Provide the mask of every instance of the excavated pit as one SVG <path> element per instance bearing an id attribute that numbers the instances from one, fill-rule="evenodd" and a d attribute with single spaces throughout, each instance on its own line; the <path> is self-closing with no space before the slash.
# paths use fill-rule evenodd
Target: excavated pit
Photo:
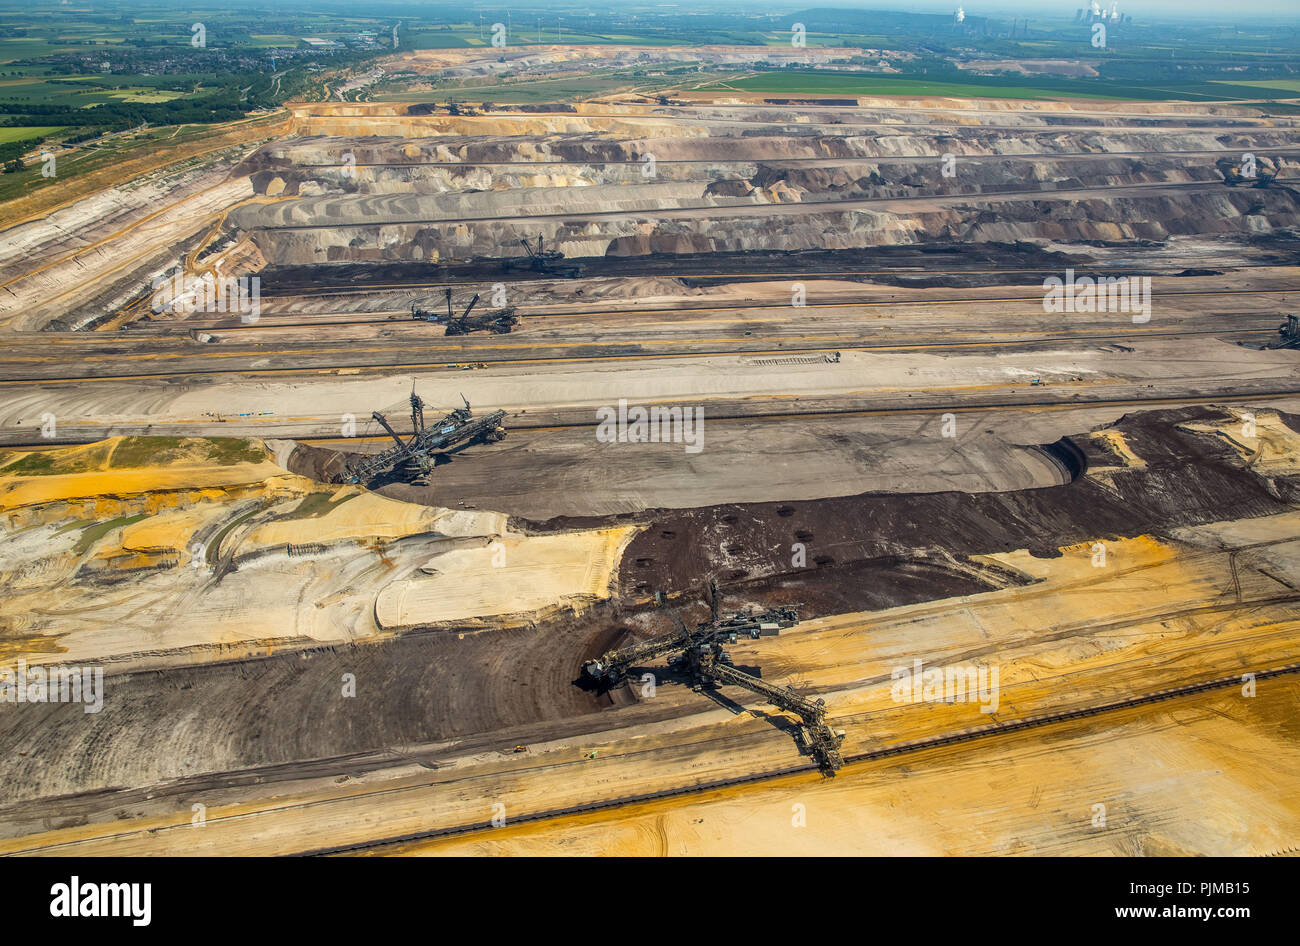
<path id="1" fill-rule="evenodd" d="M 499 768 L 516 744 L 547 745 L 539 771 L 624 727 L 668 725 L 701 712 L 698 695 L 676 686 L 647 701 L 628 689 L 597 695 L 574 684 L 584 659 L 708 615 L 699 594 L 710 577 L 720 580 L 726 610 L 798 603 L 803 619 L 845 617 L 954 598 L 952 612 L 1011 599 L 1031 639 L 1056 623 L 1014 595 L 1058 563 L 1080 565 L 1082 594 L 1113 595 L 1114 585 L 1092 585 L 1085 551 L 1095 543 L 1159 544 L 1173 574 L 1192 547 L 1180 530 L 1216 522 L 1243 534 L 1300 504 L 1295 458 L 1234 440 L 1243 409 L 1292 395 L 1285 358 L 1228 346 L 1228 333 L 1272 329 L 1282 276 L 1249 269 L 1300 263 L 1294 130 L 1237 105 L 931 102 L 932 108 L 821 98 L 687 106 L 596 102 L 448 116 L 424 105 L 295 105 L 290 136 L 192 184 L 195 205 L 130 258 L 113 241 L 84 260 L 105 269 L 74 304 L 51 299 L 29 321 L 59 330 L 130 322 L 119 309 L 170 256 L 262 279 L 267 319 L 254 327 L 208 313 L 138 321 L 131 334 L 56 339 L 63 361 L 27 343 L 11 413 L 34 438 L 29 417 L 53 408 L 87 438 L 101 422 L 148 432 L 340 440 L 338 418 L 403 410 L 415 374 L 432 407 L 460 394 L 512 412 L 511 438 L 439 464 L 426 487 L 393 482 L 374 492 L 320 486 L 340 471 L 344 453 L 281 441 L 263 478 L 230 488 L 179 486 L 127 498 L 109 492 L 57 506 L 21 524 L 12 535 L 41 569 L 45 528 L 72 576 L 60 620 L 12 609 L 5 643 L 16 653 L 73 658 L 104 649 L 109 700 L 96 716 L 75 705 L 26 704 L 0 738 L 11 768 L 0 792 L 0 832 L 23 833 L 187 807 L 233 785 L 287 795 L 305 778 L 374 780 L 444 767 L 473 796 L 476 766 Z M 592 451 L 591 404 L 616 400 L 631 383 L 649 397 L 711 399 L 710 452 Z M 1130 318 L 1041 319 L 1034 284 L 1067 269 L 1161 274 L 1163 307 L 1148 339 Z M 450 340 L 406 313 L 456 282 L 458 297 L 502 281 L 525 312 L 518 333 Z M 474 51 L 409 56 L 411 68 L 441 78 L 498 74 L 508 64 Z M 1283 176 L 1269 187 L 1229 187 L 1217 162 L 1248 151 L 1275 161 Z M 541 238 L 582 270 L 574 282 L 526 266 L 520 240 Z M 808 666 L 791 635 L 753 663 L 784 682 Z M 1231 580 L 1288 605 L 1289 576 L 1235 569 Z M 509 69 L 562 72 L 590 67 L 546 51 L 511 53 Z M 856 650 L 798 688 L 831 695 L 858 671 Z M 1232 405 L 1134 413 L 1101 430 L 1083 429 L 1147 399 Z M 714 745 L 673 749 L 693 774 L 722 771 Z M 523 563 L 496 580 L 484 549 L 504 535 Z M 786 307 L 793 275 L 819 281 L 811 313 Z M 949 402 L 962 416 L 962 441 L 948 445 L 933 429 Z M 1030 297 L 898 291 L 1016 285 Z M 104 234 L 150 216 L 148 206 L 99 221 Z M 770 50 L 702 53 L 705 61 L 749 62 Z M 925 645 L 900 617 L 902 648 Z M 212 580 L 191 574 L 211 546 Z M 1003 642 L 977 639 L 972 654 L 991 655 Z M 933 352 L 862 355 L 866 347 Z"/>
<path id="2" fill-rule="evenodd" d="M 1068 485 L 995 494 L 864 495 L 824 501 L 740 504 L 608 518 L 519 523 L 535 533 L 633 521 L 645 527 L 624 554 L 616 598 L 587 612 L 510 630 L 437 629 L 361 645 L 295 649 L 267 658 L 110 675 L 105 709 L 92 717 L 74 705 L 27 704 L 0 740 L 11 766 L 3 791 L 5 821 L 23 821 L 23 800 L 174 780 L 165 790 L 183 795 L 222 785 L 301 776 L 305 771 L 340 774 L 421 760 L 400 747 L 456 739 L 464 751 L 505 752 L 516 741 L 563 738 L 609 725 L 596 718 L 608 702 L 573 685 L 582 662 L 633 633 L 642 636 L 662 631 L 665 618 L 648 609 L 647 590 L 664 590 L 675 604 L 690 605 L 707 575 L 720 578 L 728 607 L 799 602 L 807 617 L 888 607 L 1022 584 L 1027 578 L 975 558 L 1025 547 L 1037 556 L 1056 556 L 1061 546 L 1140 534 L 1167 536 L 1182 526 L 1289 512 L 1300 498 L 1297 476 L 1256 473 L 1226 441 L 1188 427 L 1236 420 L 1231 411 L 1199 408 L 1128 416 L 1109 429 L 1141 463 L 1129 462 L 1094 436 L 1074 435 L 1054 447 L 1062 463 L 1081 473 Z M 676 687 L 659 699 L 619 711 L 644 722 L 694 711 L 690 692 Z M 807 567 L 792 567 L 787 552 L 793 541 L 807 545 Z M 356 674 L 357 697 L 337 698 L 343 673 Z M 78 803 L 43 809 L 76 824 Z M 70 761 L 53 772 L 42 760 L 52 755 Z M 1291 431 L 1300 430 L 1300 416 L 1282 417 Z M 697 603 L 683 613 L 689 620 L 702 613 Z M 159 717 L 179 722 L 159 728 Z"/>
<path id="3" fill-rule="evenodd" d="M 430 263 L 451 265 L 443 275 L 469 275 L 488 260 L 524 258 L 521 239 L 542 236 L 550 246 L 590 267 L 600 260 L 704 257 L 850 251 L 925 244 L 1012 245 L 1031 242 L 1076 245 L 1157 242 L 1191 234 L 1248 241 L 1257 235 L 1300 228 L 1300 203 L 1289 185 L 1297 154 L 1286 130 L 1259 125 L 1238 132 L 1231 123 L 1195 128 L 1186 118 L 1094 119 L 1091 127 L 1078 127 L 1076 117 L 1015 113 L 1018 122 L 1069 121 L 1051 130 L 1029 127 L 1008 135 L 1003 112 L 971 124 L 897 126 L 895 115 L 867 109 L 805 114 L 799 123 L 769 124 L 773 117 L 700 107 L 643 114 L 492 115 L 469 119 L 415 115 L 408 135 L 361 138 L 314 135 L 265 147 L 243 163 L 256 192 L 282 198 L 234 209 L 226 222 L 233 235 L 248 238 L 265 261 L 272 286 L 302 285 L 312 277 L 331 283 L 356 275 L 347 265 L 414 279 Z M 1283 176 L 1268 188 L 1228 187 L 1215 160 L 1248 150 L 1272 156 Z M 584 124 L 581 132 L 534 126 L 542 120 Z"/>
<path id="4" fill-rule="evenodd" d="M 917 246 L 881 246 L 868 249 L 691 253 L 652 253 L 638 256 L 585 258 L 581 260 L 583 278 L 671 277 L 687 287 L 721 285 L 746 278 L 770 279 L 772 273 L 834 274 L 837 279 L 869 278 L 874 283 L 888 283 L 943 278 L 923 275 L 930 268 L 978 270 L 996 265 L 1018 271 L 1004 275 L 977 273 L 964 278 L 971 285 L 1024 282 L 1035 273 L 1060 273 L 1067 266 L 1088 264 L 1095 256 L 1048 250 L 1032 243 L 971 245 L 939 241 Z M 471 261 L 441 264 L 405 262 L 343 263 L 324 265 L 272 266 L 261 271 L 263 297 L 295 294 L 320 289 L 428 283 L 500 281 L 509 283 L 535 280 L 536 273 L 518 268 L 504 268 L 500 259 L 488 258 Z M 1300 260 L 1300 239 L 1289 253 L 1276 253 L 1280 259 Z M 914 274 L 899 273 L 900 269 L 914 269 Z"/>

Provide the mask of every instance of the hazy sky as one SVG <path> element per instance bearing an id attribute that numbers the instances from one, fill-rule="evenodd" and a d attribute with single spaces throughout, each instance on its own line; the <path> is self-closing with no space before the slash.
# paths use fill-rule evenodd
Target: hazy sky
<path id="1" fill-rule="evenodd" d="M 1229 22 L 1233 17 L 1252 16 L 1286 17 L 1300 22 L 1300 0 L 1136 0 L 1129 2 L 1119 1 L 1119 9 L 1138 18 L 1158 15 L 1162 18 L 1180 16 Z M 1028 0 L 995 0 L 988 2 L 975 1 L 961 4 L 968 15 L 995 15 L 999 12 L 1015 10 L 1025 13 L 1049 15 L 1062 11 L 1072 17 L 1076 9 L 1091 5 L 1083 0 L 1054 0 L 1047 2 Z M 942 0 L 916 0 L 915 4 L 904 2 L 893 5 L 895 9 L 915 9 L 919 12 L 955 8 L 956 4 Z M 849 5 L 830 0 L 835 6 Z M 1109 0 L 1105 5 L 1109 9 Z"/>
<path id="2" fill-rule="evenodd" d="M 752 0 L 742 5 L 756 12 L 766 9 L 785 11 L 823 7 L 851 7 L 866 10 L 896 10 L 920 12 L 953 12 L 959 3 L 968 15 L 1031 15 L 1073 18 L 1077 9 L 1090 5 L 1090 0 L 763 0 Z M 1119 0 L 1119 10 L 1140 20 L 1182 18 L 1223 22 L 1252 17 L 1286 18 L 1300 24 L 1300 0 L 1128 0 Z M 601 8 L 610 9 L 610 4 L 600 4 Z M 1111 0 L 1106 0 L 1105 6 L 1108 10 Z"/>

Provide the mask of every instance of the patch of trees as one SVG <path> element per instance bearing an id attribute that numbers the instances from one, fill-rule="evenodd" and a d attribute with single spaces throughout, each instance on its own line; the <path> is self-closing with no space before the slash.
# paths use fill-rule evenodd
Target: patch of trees
<path id="1" fill-rule="evenodd" d="M 3 165 L 4 173 L 11 173 L 23 169 L 22 156 L 45 141 L 45 137 L 34 137 L 0 144 L 0 161 Z"/>
<path id="2" fill-rule="evenodd" d="M 240 101 L 239 89 L 229 88 L 207 95 L 189 97 L 154 103 L 118 101 L 103 102 L 87 109 L 62 105 L 26 103 L 0 103 L 0 115 L 21 116 L 21 120 L 10 120 L 4 124 L 41 124 L 119 130 L 147 123 L 152 125 L 195 124 L 226 122 L 242 118 L 252 106 Z"/>

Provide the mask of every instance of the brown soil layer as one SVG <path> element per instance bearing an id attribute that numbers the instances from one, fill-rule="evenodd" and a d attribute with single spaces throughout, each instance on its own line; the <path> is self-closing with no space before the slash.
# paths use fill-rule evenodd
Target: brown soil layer
<path id="1" fill-rule="evenodd" d="M 28 704 L 11 709 L 11 724 L 0 740 L 0 749 L 12 762 L 0 797 L 6 802 L 190 778 L 180 785 L 225 784 L 249 777 L 223 774 L 263 766 L 257 777 L 275 781 L 279 765 L 323 759 L 340 771 L 418 759 L 398 747 L 461 739 L 458 750 L 504 751 L 501 746 L 600 729 L 597 712 L 611 703 L 574 685 L 582 662 L 634 634 L 646 637 L 670 626 L 668 616 L 648 612 L 647 589 L 666 590 L 689 622 L 705 615 L 696 593 L 710 575 L 721 579 L 726 607 L 799 602 L 806 617 L 875 609 L 988 590 L 1019 580 L 967 561 L 970 555 L 1028 547 L 1041 556 L 1056 556 L 1058 547 L 1106 535 L 1167 534 L 1179 526 L 1284 513 L 1300 498 L 1300 482 L 1280 476 L 1268 479 L 1248 470 L 1230 447 L 1214 438 L 1176 429 L 1177 422 L 1223 418 L 1217 409 L 1192 409 L 1126 417 L 1117 425 L 1146 469 L 1115 471 L 1113 494 L 1086 476 L 1064 486 L 997 494 L 868 495 L 806 503 L 762 503 L 607 518 L 601 524 L 635 519 L 649 526 L 625 554 L 617 598 L 589 612 L 512 630 L 437 629 L 355 647 L 298 649 L 263 659 L 109 676 L 104 712 L 89 716 L 72 704 Z M 673 687 L 665 698 L 628 708 L 642 721 L 691 711 L 690 691 Z M 1089 463 L 1114 467 L 1118 459 L 1074 438 Z M 791 568 L 788 547 L 799 540 L 808 546 L 808 568 Z M 518 524 L 543 532 L 596 523 L 557 520 Z M 356 674 L 357 697 L 339 697 L 344 673 Z M 53 774 L 44 759 L 69 760 Z M 1287 425 L 1300 431 L 1300 417 L 1287 416 Z"/>
<path id="2" fill-rule="evenodd" d="M 657 590 L 676 595 L 698 584 L 701 575 L 711 575 L 726 583 L 790 572 L 794 543 L 805 545 L 807 568 L 826 571 L 828 584 L 840 581 L 838 574 L 847 563 L 878 562 L 893 568 L 930 550 L 960 558 L 1024 548 L 1040 557 L 1055 557 L 1060 547 L 1110 536 L 1165 535 L 1173 528 L 1212 521 L 1258 517 L 1287 511 L 1300 497 L 1300 484 L 1279 476 L 1271 481 L 1243 469 L 1238 455 L 1228 445 L 1176 428 L 1178 422 L 1224 418 L 1225 413 L 1211 407 L 1129 415 L 1116 424 L 1146 463 L 1145 468 L 1119 471 L 1112 476 L 1113 491 L 1094 478 L 1081 477 L 1063 486 L 1014 492 L 973 494 L 951 492 L 920 495 L 866 495 L 813 501 L 722 505 L 692 510 L 657 510 L 626 518 L 649 525 L 629 546 L 620 575 L 620 595 L 634 596 Z M 1112 465 L 1116 459 L 1085 438 L 1065 438 L 1059 448 L 1082 455 L 1085 465 Z M 521 527 L 537 531 L 572 529 L 606 521 L 560 517 L 540 523 L 521 523 Z M 1300 417 L 1284 415 L 1288 426 L 1300 430 Z"/>
<path id="3" fill-rule="evenodd" d="M 934 244 L 881 246 L 861 249 L 780 252 L 769 251 L 694 253 L 653 253 L 642 256 L 574 258 L 565 265 L 580 264 L 582 277 L 679 277 L 687 287 L 706 287 L 751 279 L 770 280 L 773 272 L 802 274 L 807 277 L 852 272 L 859 275 L 836 278 L 908 287 L 962 287 L 1027 284 L 1060 273 L 1067 267 L 1086 267 L 1095 260 L 1090 254 L 1047 251 L 1031 243 Z M 515 264 L 507 270 L 499 259 L 487 258 L 462 263 L 444 264 L 408 262 L 342 263 L 305 266 L 271 266 L 261 272 L 263 296 L 269 297 L 340 288 L 350 289 L 403 283 L 498 281 L 526 281 L 547 276 Z M 1300 261 L 1300 239 L 1282 232 L 1250 239 L 1254 260 L 1267 265 L 1294 265 Z M 993 269 L 1008 271 L 1002 274 L 987 272 L 965 274 L 960 271 Z M 899 267 L 915 268 L 916 272 L 897 272 Z M 1203 271 L 1188 271 L 1187 276 L 1208 274 Z"/>
<path id="4" fill-rule="evenodd" d="M 770 280 L 772 272 L 800 272 L 809 276 L 853 270 L 871 274 L 872 281 L 879 282 L 899 265 L 930 269 L 976 269 L 995 266 L 1007 270 L 1042 270 L 1044 274 L 1058 274 L 1063 267 L 1087 262 L 1088 257 L 1044 250 L 1033 244 L 962 244 L 928 243 L 922 246 L 885 246 L 862 249 L 791 252 L 654 253 L 643 256 L 581 258 L 582 277 L 613 277 L 666 276 L 687 278 L 690 285 L 708 285 L 718 281 L 700 277 L 724 273 Z M 491 258 L 452 264 L 401 262 L 343 263 L 312 266 L 272 266 L 260 272 L 264 297 L 307 291 L 412 282 L 470 281 L 488 279 L 514 281 L 538 278 L 539 274 L 516 264 L 506 271 L 499 259 Z M 1023 283 L 1028 277 L 1022 272 L 1009 278 Z M 729 275 L 723 282 L 736 281 Z"/>

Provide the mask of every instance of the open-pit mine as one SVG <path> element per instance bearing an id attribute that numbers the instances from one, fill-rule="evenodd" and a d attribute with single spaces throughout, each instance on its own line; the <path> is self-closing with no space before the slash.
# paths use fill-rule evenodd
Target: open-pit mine
<path id="1" fill-rule="evenodd" d="M 624 90 L 561 102 L 467 107 L 414 101 L 297 102 L 200 154 L 5 224 L 0 247 L 0 669 L 0 851 L 12 854 L 1267 854 L 1296 849 L 1300 826 L 1300 118 L 1239 103 L 769 94 L 693 84 L 660 95 Z M 478 76 L 497 60 L 468 48 L 384 59 L 386 73 Z M 663 55 L 661 46 L 534 51 L 549 72 Z M 745 63 L 754 51 L 708 46 L 708 63 Z"/>

